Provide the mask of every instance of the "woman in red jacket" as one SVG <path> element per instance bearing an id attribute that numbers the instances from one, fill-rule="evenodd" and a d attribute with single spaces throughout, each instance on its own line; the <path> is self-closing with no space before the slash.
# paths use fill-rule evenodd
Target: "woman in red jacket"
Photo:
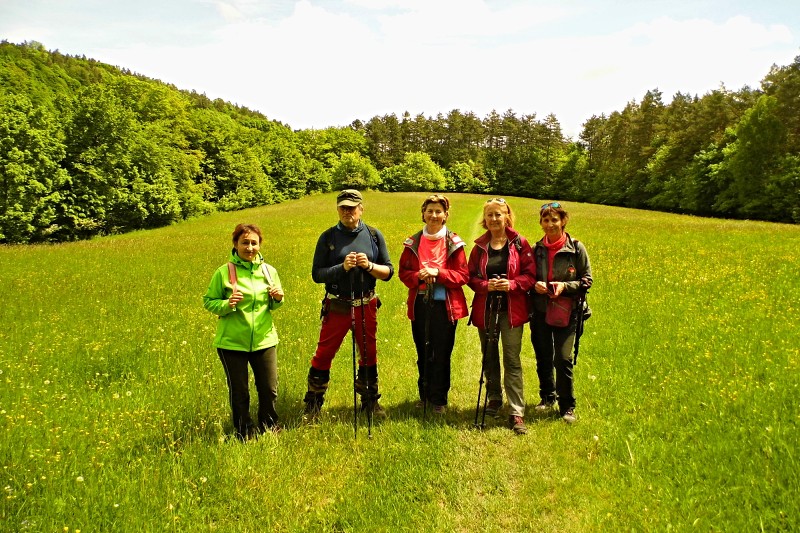
<path id="1" fill-rule="evenodd" d="M 503 403 L 500 379 L 500 361 L 498 344 L 502 341 L 503 353 L 503 384 L 509 405 L 509 426 L 516 434 L 525 434 L 527 430 L 524 423 L 525 406 L 522 367 L 520 357 L 524 324 L 528 321 L 528 291 L 535 283 L 535 269 L 531 247 L 526 239 L 513 229 L 514 217 L 509 204 L 503 198 L 492 198 L 484 204 L 482 225 L 488 231 L 476 240 L 469 259 L 469 286 L 475 291 L 470 322 L 479 328 L 488 401 L 485 413 L 497 417 Z M 499 339 L 497 343 L 489 344 L 487 332 Z M 488 332 L 489 328 L 496 328 L 500 331 Z"/>
<path id="2" fill-rule="evenodd" d="M 465 244 L 458 235 L 448 229 L 445 224 L 449 214 L 450 202 L 446 196 L 437 194 L 427 197 L 422 205 L 422 217 L 425 227 L 405 240 L 400 260 L 399 277 L 409 289 L 407 303 L 417 355 L 419 407 L 425 407 L 428 402 L 432 403 L 434 413 L 445 414 L 450 386 L 451 358 L 458 319 L 466 317 L 468 313 L 466 300 L 463 289 L 469 278 L 464 248 Z"/>

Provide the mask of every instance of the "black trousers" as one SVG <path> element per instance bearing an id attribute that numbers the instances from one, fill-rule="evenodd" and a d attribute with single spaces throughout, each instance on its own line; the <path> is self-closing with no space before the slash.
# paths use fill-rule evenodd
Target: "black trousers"
<path id="1" fill-rule="evenodd" d="M 576 331 L 576 317 L 574 313 L 568 326 L 562 328 L 548 325 L 545 320 L 545 313 L 535 311 L 531 324 L 531 339 L 536 358 L 540 390 L 540 398 L 544 401 L 550 403 L 558 402 L 559 409 L 562 415 L 568 410 L 575 407 L 576 401 L 574 396 L 573 373 L 573 349 Z"/>
<path id="2" fill-rule="evenodd" d="M 415 318 L 412 322 L 412 334 L 417 353 L 418 383 L 419 396 L 421 400 L 427 400 L 434 405 L 448 405 L 448 395 L 451 384 L 451 357 L 454 346 L 457 323 L 450 322 L 445 301 L 434 301 L 432 307 L 426 304 L 423 297 L 419 296 L 415 302 L 414 314 Z M 428 326 L 430 347 L 426 364 L 426 354 L 425 325 L 428 314 L 430 322 Z"/>
<path id="3" fill-rule="evenodd" d="M 277 389 L 277 348 L 274 346 L 254 352 L 235 351 L 218 348 L 217 351 L 226 374 L 234 430 L 243 437 L 252 433 L 255 428 L 250 413 L 250 403 L 248 365 L 252 367 L 258 398 L 258 430 L 265 430 L 275 425 L 279 419 L 276 411 Z"/>

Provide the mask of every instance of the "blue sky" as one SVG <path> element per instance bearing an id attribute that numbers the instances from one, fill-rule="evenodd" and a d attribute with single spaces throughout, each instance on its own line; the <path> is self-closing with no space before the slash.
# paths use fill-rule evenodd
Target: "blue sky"
<path id="1" fill-rule="evenodd" d="M 0 0 L 0 38 L 13 42 L 37 40 L 49 49 L 88 57 L 130 69 L 141 74 L 257 110 L 296 129 L 345 125 L 387 113 L 435 116 L 457 108 L 483 117 L 493 110 L 545 116 L 553 112 L 567 135 L 576 136 L 589 117 L 622 109 L 627 102 L 640 99 L 648 89 L 659 89 L 667 103 L 677 91 L 700 95 L 724 85 L 732 91 L 746 85 L 756 87 L 773 64 L 787 65 L 800 55 L 800 12 L 795 1 L 648 0 L 548 1 L 502 0 L 124 0 Z"/>

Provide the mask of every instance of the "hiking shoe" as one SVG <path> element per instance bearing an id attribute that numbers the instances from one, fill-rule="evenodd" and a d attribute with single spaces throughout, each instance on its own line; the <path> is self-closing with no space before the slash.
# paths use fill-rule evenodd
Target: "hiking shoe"
<path id="1" fill-rule="evenodd" d="M 509 427 L 513 430 L 515 434 L 522 435 L 527 434 L 527 429 L 525 425 L 522 417 L 517 415 L 511 415 L 509 418 Z"/>
<path id="2" fill-rule="evenodd" d="M 436 414 L 444 415 L 446 412 L 446 405 L 435 405 L 433 408 L 433 413 Z"/>
<path id="3" fill-rule="evenodd" d="M 316 401 L 316 398 L 307 398 L 305 401 L 306 403 L 304 411 L 304 419 L 314 421 L 319 417 L 321 410 L 322 402 Z"/>
<path id="4" fill-rule="evenodd" d="M 574 408 L 569 408 L 562 416 L 562 418 L 565 422 L 570 424 L 576 422 L 577 418 L 574 412 Z"/>
<path id="5" fill-rule="evenodd" d="M 534 411 L 543 413 L 550 410 L 554 408 L 555 402 L 542 400 L 541 399 L 540 403 L 534 406 Z"/>
<path id="6" fill-rule="evenodd" d="M 489 400 L 485 410 L 485 414 L 493 417 L 497 417 L 500 409 L 502 408 L 502 400 Z"/>
<path id="7" fill-rule="evenodd" d="M 385 418 L 387 417 L 387 413 L 386 411 L 380 403 L 376 400 L 373 405 L 373 416 L 377 416 L 379 418 Z"/>
<path id="8" fill-rule="evenodd" d="M 377 400 L 371 401 L 364 401 L 362 398 L 361 411 L 366 412 L 369 408 L 371 406 L 373 417 L 384 419 L 387 417 L 386 411 L 380 404 Z"/>
<path id="9" fill-rule="evenodd" d="M 266 433 L 270 433 L 277 434 L 283 431 L 282 426 L 277 423 L 261 423 L 258 428 L 258 434 L 262 435 Z"/>

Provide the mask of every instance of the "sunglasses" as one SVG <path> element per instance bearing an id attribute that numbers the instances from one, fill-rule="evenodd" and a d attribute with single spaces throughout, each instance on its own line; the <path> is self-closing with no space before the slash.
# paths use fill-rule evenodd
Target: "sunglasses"
<path id="1" fill-rule="evenodd" d="M 494 202 L 504 204 L 506 203 L 506 200 L 503 198 L 492 198 L 486 201 L 487 204 L 490 203 Z"/>
<path id="2" fill-rule="evenodd" d="M 546 203 L 541 206 L 540 210 L 544 210 L 548 208 L 561 208 L 561 204 L 558 202 L 548 202 L 550 203 Z"/>

